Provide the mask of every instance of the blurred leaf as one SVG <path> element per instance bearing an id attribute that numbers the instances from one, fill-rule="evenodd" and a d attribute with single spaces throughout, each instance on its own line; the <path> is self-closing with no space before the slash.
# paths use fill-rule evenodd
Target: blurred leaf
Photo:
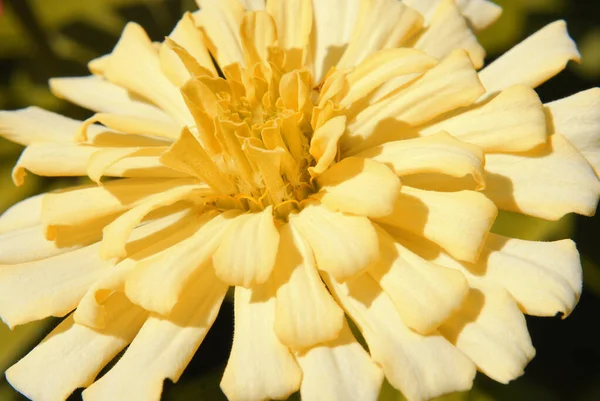
<path id="1" fill-rule="evenodd" d="M 592 79 L 596 79 L 600 78 L 600 27 L 595 27 L 585 34 L 585 36 L 580 40 L 578 42 L 579 49 L 582 56 L 582 60 L 581 64 L 576 64 L 573 68 L 585 78 Z"/>
<path id="2" fill-rule="evenodd" d="M 42 336 L 48 326 L 48 322 L 43 320 L 16 327 L 12 332 L 5 324 L 0 324 L 0 371 L 3 372 L 21 356 L 25 354 Z M 1 396 L 0 400 L 5 400 Z"/>
<path id="3" fill-rule="evenodd" d="M 526 240 L 547 241 L 567 238 L 571 237 L 573 233 L 575 220 L 574 215 L 567 215 L 557 221 L 549 221 L 517 213 L 500 211 L 498 216 L 492 228 L 492 232 L 505 236 Z"/>

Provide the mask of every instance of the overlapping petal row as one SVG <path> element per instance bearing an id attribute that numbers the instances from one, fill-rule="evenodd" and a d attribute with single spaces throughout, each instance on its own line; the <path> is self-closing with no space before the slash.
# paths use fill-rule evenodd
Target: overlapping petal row
<path id="1" fill-rule="evenodd" d="M 547 26 L 481 71 L 485 54 L 471 29 L 483 29 L 499 16 L 499 7 L 487 1 L 305 0 L 203 0 L 198 11 L 184 16 L 166 40 L 153 44 L 139 25 L 129 23 L 113 52 L 90 63 L 90 77 L 52 79 L 53 93 L 97 113 L 83 123 L 36 108 L 0 113 L 0 134 L 26 147 L 13 172 L 14 183 L 21 184 L 29 172 L 44 176 L 88 176 L 94 183 L 29 198 L 0 216 L 0 317 L 10 327 L 50 316 L 68 316 L 44 341 L 5 373 L 12 386 L 35 401 L 63 399 L 80 386 L 86 400 L 159 400 L 164 378 L 177 381 L 213 323 L 229 286 L 235 286 L 235 336 L 221 387 L 230 400 L 284 399 L 298 389 L 304 400 L 376 400 L 384 377 L 410 400 L 425 400 L 449 392 L 470 389 L 476 369 L 503 384 L 519 376 L 534 353 L 522 313 L 548 317 L 571 312 L 581 292 L 581 267 L 573 241 L 531 242 L 488 233 L 499 208 L 555 221 L 569 212 L 592 216 L 598 202 L 600 158 L 600 91 L 594 88 L 544 106 L 533 89 L 579 57 L 562 21 Z M 348 317 L 358 327 L 368 346 L 368 353 L 351 332 Z M 100 380 L 95 377 L 126 346 L 124 355 Z"/>

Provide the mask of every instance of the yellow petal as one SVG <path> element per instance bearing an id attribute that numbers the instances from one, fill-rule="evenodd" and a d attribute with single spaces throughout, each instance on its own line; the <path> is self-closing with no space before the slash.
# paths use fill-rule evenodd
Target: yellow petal
<path id="1" fill-rule="evenodd" d="M 348 68 L 356 66 L 364 60 L 371 54 L 381 49 L 401 47 L 420 30 L 423 20 L 419 13 L 399 2 L 392 0 L 376 0 L 374 1 L 361 1 L 355 26 L 347 48 L 337 66 L 339 68 Z"/>
<path id="2" fill-rule="evenodd" d="M 100 254 L 104 259 L 119 258 L 127 256 L 125 245 L 131 233 L 149 213 L 161 207 L 168 206 L 181 201 L 188 201 L 193 202 L 203 196 L 214 194 L 210 189 L 203 185 L 194 185 L 190 185 L 177 187 L 151 196 L 118 217 L 103 229 L 103 238 L 100 245 Z"/>
<path id="3" fill-rule="evenodd" d="M 395 199 L 399 195 L 401 186 L 400 181 L 393 171 L 385 165 L 367 158 L 357 157 L 349 157 L 334 165 L 319 176 L 316 181 L 320 191 L 315 196 L 323 204 L 332 210 L 370 217 L 379 217 L 386 216 L 392 213 Z"/>
<path id="4" fill-rule="evenodd" d="M 485 55 L 485 49 L 480 45 L 470 27 L 466 18 L 463 14 L 454 0 L 441 0 L 437 6 L 428 27 L 415 43 L 414 47 L 424 51 L 428 54 L 440 59 L 446 56 L 455 49 L 464 49 L 469 55 L 476 69 L 482 68 Z"/>
<path id="5" fill-rule="evenodd" d="M 83 392 L 83 396 L 87 401 L 122 400 L 140 401 L 151 400 L 159 400 L 164 380 L 167 378 L 176 383 L 203 340 L 216 318 L 227 289 L 226 285 L 218 280 L 211 269 L 205 269 L 185 289 L 178 304 L 168 316 L 150 315 L 125 353 L 108 373 Z"/>
<path id="6" fill-rule="evenodd" d="M 104 72 L 105 77 L 113 83 L 138 94 L 144 97 L 164 110 L 180 125 L 193 125 L 193 121 L 178 90 L 167 78 L 162 72 L 157 52 L 142 27 L 132 22 L 127 24 L 118 43 L 111 54 Z"/>
<path id="7" fill-rule="evenodd" d="M 460 107 L 472 104 L 484 91 L 467 53 L 461 50 L 457 50 L 444 59 L 441 63 L 427 71 L 422 77 L 407 87 L 401 89 L 360 112 L 349 125 L 346 133 L 341 140 L 343 154 L 354 154 L 360 151 L 387 141 L 393 138 L 398 139 L 398 132 L 407 127 L 422 124 L 437 116 Z"/>
<path id="8" fill-rule="evenodd" d="M 78 137 L 76 139 L 82 141 L 87 139 L 87 130 L 89 125 L 93 123 L 98 122 L 111 129 L 120 132 L 133 135 L 145 135 L 160 138 L 164 138 L 171 141 L 178 139 L 180 132 L 180 127 L 172 121 L 165 122 L 149 117 L 125 116 L 117 114 L 99 113 L 86 120 L 82 127 L 80 128 Z"/>
<path id="9" fill-rule="evenodd" d="M 313 56 L 313 75 L 315 83 L 319 83 L 328 71 L 340 60 L 352 34 L 358 15 L 360 0 L 333 0 L 329 1 L 313 1 L 313 30 L 315 37 L 312 50 Z"/>
<path id="10" fill-rule="evenodd" d="M 232 210 L 216 216 L 214 212 L 209 212 L 197 217 L 200 221 L 194 223 L 200 226 L 195 234 L 165 251 L 138 262 L 127 278 L 125 284 L 125 292 L 129 299 L 148 310 L 164 315 L 168 315 L 176 305 L 186 284 L 197 274 L 207 269 L 213 269 L 210 259 L 216 250 L 232 220 L 238 213 Z"/>
<path id="11" fill-rule="evenodd" d="M 372 361 L 369 355 L 355 339 L 350 330 L 345 320 L 343 327 L 338 338 L 325 344 L 317 346 L 303 353 L 297 354 L 296 358 L 303 372 L 303 376 L 300 391 L 301 397 L 306 400 L 314 400 L 323 399 L 331 401 L 377 401 L 383 379 L 383 373 L 380 367 Z"/>
<path id="12" fill-rule="evenodd" d="M 27 108 L 15 111 L 0 111 L 0 136 L 12 141 L 26 146 L 34 142 L 48 142 L 69 143 L 80 126 L 81 122 L 33 106 Z"/>
<path id="13" fill-rule="evenodd" d="M 280 343 L 275 334 L 273 327 L 275 316 L 275 290 L 272 283 L 270 281 L 260 286 L 256 286 L 251 290 L 239 286 L 235 288 L 234 312 L 235 310 L 234 337 L 231 352 L 221 383 L 221 388 L 230 401 L 261 401 L 267 399 L 284 399 L 299 389 L 302 376 L 302 372 L 288 349 Z"/>
<path id="14" fill-rule="evenodd" d="M 201 10 L 193 14 L 196 24 L 202 27 L 206 33 L 210 42 L 208 43 L 209 49 L 221 68 L 234 63 L 244 64 L 244 57 L 241 44 L 240 33 L 240 25 L 242 21 L 244 10 L 243 6 L 236 0 L 196 0 Z"/>
<path id="15" fill-rule="evenodd" d="M 166 123 L 173 123 L 173 119 L 160 108 L 142 100 L 132 97 L 126 88 L 115 84 L 95 75 L 83 77 L 55 78 L 50 79 L 49 83 L 52 93 L 56 96 L 93 111 L 103 113 L 111 113 L 121 115 L 126 115 L 141 118 L 146 118 Z"/>
<path id="16" fill-rule="evenodd" d="M 36 347 L 22 359 L 6 371 L 6 378 L 13 387 L 31 399 L 45 401 L 67 399 L 75 389 L 90 386 L 103 367 L 131 342 L 143 322 L 146 315 L 143 310 L 131 305 L 122 294 L 111 298 L 108 306 L 111 312 L 108 326 L 103 330 L 94 330 L 74 322 L 71 315 L 57 327 Z"/>
<path id="17" fill-rule="evenodd" d="M 340 103 L 340 107 L 348 107 L 360 100 L 383 84 L 394 78 L 410 74 L 425 72 L 437 64 L 437 60 L 420 51 L 410 48 L 392 48 L 375 52 L 358 65 L 347 76 L 349 86 L 349 90 Z"/>
<path id="18" fill-rule="evenodd" d="M 333 340 L 337 337 L 342 327 L 344 316 L 343 312 L 328 293 L 317 271 L 312 250 L 304 238 L 291 226 L 287 224 L 280 229 L 281 239 L 274 275 L 274 280 L 277 284 L 276 307 L 274 329 L 280 342 L 293 350 L 303 350 L 317 344 Z"/>
<path id="19" fill-rule="evenodd" d="M 600 88 L 593 88 L 576 94 L 560 100 L 546 104 L 546 108 L 550 129 L 554 132 L 564 135 L 583 155 L 592 166 L 600 178 L 600 142 L 598 139 L 598 132 L 600 132 Z"/>
<path id="20" fill-rule="evenodd" d="M 395 241 L 383 229 L 379 228 L 380 254 L 380 260 L 367 271 L 377 281 L 394 304 L 399 315 L 406 326 L 423 334 L 428 334 L 437 329 L 461 304 L 468 292 L 468 285 L 462 273 L 427 261 Z"/>
<path id="21" fill-rule="evenodd" d="M 267 281 L 274 267 L 279 241 L 279 234 L 275 225 L 272 207 L 270 206 L 261 212 L 241 215 L 236 218 L 228 230 L 213 257 L 213 263 L 217 277 L 230 285 L 241 285 L 247 288 L 254 284 L 261 284 Z"/>
<path id="22" fill-rule="evenodd" d="M 0 235 L 8 232 L 32 227 L 41 222 L 42 199 L 45 195 L 41 194 L 23 200 L 15 204 L 6 210 L 0 217 Z"/>
<path id="23" fill-rule="evenodd" d="M 0 266 L 0 315 L 5 324 L 10 327 L 51 316 L 62 317 L 74 309 L 88 288 L 110 264 L 98 256 L 98 244 L 45 259 L 21 264 Z"/>
<path id="24" fill-rule="evenodd" d="M 594 215 L 600 192 L 600 186 L 594 171 L 582 155 L 560 134 L 550 135 L 548 146 L 519 154 L 487 154 L 486 159 L 486 188 L 484 192 L 500 209 L 518 212 L 550 220 L 557 220 L 566 214 L 573 212 L 586 215 Z"/>
<path id="25" fill-rule="evenodd" d="M 385 224 L 389 224 L 418 235 L 437 243 L 457 259 L 473 262 L 478 258 L 481 248 L 497 214 L 497 210 L 494 203 L 481 194 L 475 191 L 445 192 L 426 191 L 403 186 L 401 195 L 397 198 L 394 211 L 391 215 L 377 220 Z"/>
<path id="26" fill-rule="evenodd" d="M 419 131 L 421 135 L 433 134 L 443 129 L 463 141 L 479 146 L 488 152 L 520 152 L 530 150 L 547 142 L 546 120 L 541 102 L 534 90 L 523 85 L 516 85 L 504 90 L 490 101 L 482 106 L 474 108 L 450 118 L 440 121 Z"/>
<path id="27" fill-rule="evenodd" d="M 569 60 L 579 61 L 580 56 L 575 43 L 568 35 L 565 21 L 556 21 L 541 29 L 504 54 L 481 71 L 479 76 L 487 92 L 487 97 L 513 85 L 522 84 L 534 88 L 541 84 L 563 70 Z"/>
<path id="28" fill-rule="evenodd" d="M 479 263 L 471 269 L 474 275 L 482 272 L 482 278 L 501 285 L 514 297 L 523 311 L 529 315 L 544 316 L 555 316 L 558 312 L 566 316 L 572 311 L 580 297 L 582 288 L 582 274 L 580 258 L 575 245 L 571 240 L 548 242 L 525 241 L 491 234 L 486 243 Z"/>
<path id="29" fill-rule="evenodd" d="M 49 193 L 44 196 L 42 204 L 42 220 L 47 231 L 46 235 L 52 238 L 52 230 L 57 226 L 74 226 L 88 224 L 100 218 L 113 216 L 123 212 L 141 203 L 150 196 L 181 186 L 195 184 L 194 180 L 186 179 L 126 179 L 108 181 L 102 186 L 91 186 L 68 189 L 60 192 Z"/>
<path id="30" fill-rule="evenodd" d="M 470 358 L 485 375 L 502 383 L 507 383 L 522 374 L 525 366 L 535 355 L 524 317 L 518 308 L 515 301 L 504 289 L 493 286 L 472 286 L 471 290 L 463 305 L 445 324 L 440 327 L 440 332 L 461 351 Z"/>
<path id="31" fill-rule="evenodd" d="M 312 27 L 313 16 L 312 5 L 312 0 L 289 0 L 284 2 L 278 1 L 267 1 L 266 9 L 273 18 L 277 27 L 278 41 L 278 45 L 284 49 L 304 49 L 308 43 Z"/>
<path id="32" fill-rule="evenodd" d="M 462 14 L 467 17 L 473 28 L 477 31 L 483 30 L 496 21 L 502 12 L 502 8 L 491 1 L 485 0 L 459 0 L 457 2 Z M 414 8 L 424 15 L 427 22 L 431 19 L 440 0 L 403 0 L 408 5 Z"/>
<path id="33" fill-rule="evenodd" d="M 274 45 L 277 40 L 277 31 L 274 20 L 268 12 L 264 11 L 259 11 L 255 12 L 245 12 L 241 27 L 241 38 L 244 50 L 245 58 L 248 65 L 252 66 L 257 63 L 266 63 L 268 55 L 268 48 Z"/>
<path id="34" fill-rule="evenodd" d="M 339 116 L 332 118 L 316 129 L 311 140 L 309 152 L 316 160 L 316 165 L 307 169 L 312 176 L 316 176 L 324 172 L 334 161 L 338 152 L 338 141 L 344 132 L 346 125 L 346 116 Z"/>
<path id="35" fill-rule="evenodd" d="M 265 8 L 265 0 L 240 0 L 241 2 L 247 10 L 264 10 Z"/>
<path id="36" fill-rule="evenodd" d="M 343 285 L 326 275 L 324 277 L 329 288 L 353 320 L 359 327 L 369 347 L 371 358 L 382 367 L 388 381 L 403 393 L 408 400 L 427 400 L 446 393 L 470 389 L 475 375 L 475 367 L 470 360 L 438 333 L 424 336 L 407 328 L 396 311 L 394 304 L 370 276 L 363 275 Z"/>
<path id="37" fill-rule="evenodd" d="M 458 140 L 443 131 L 428 137 L 389 142 L 356 154 L 360 157 L 370 158 L 375 161 L 385 164 L 391 168 L 400 176 L 422 173 L 438 173 L 455 177 L 472 176 L 478 184 L 478 189 L 482 189 L 485 185 L 483 178 L 484 154 L 480 148 Z"/>
<path id="38" fill-rule="evenodd" d="M 318 268 L 331 274 L 337 280 L 345 280 L 362 272 L 378 259 L 378 240 L 376 231 L 368 218 L 361 216 L 354 216 L 332 211 L 323 206 L 317 205 L 310 205 L 303 209 L 299 214 L 290 216 L 290 224 L 302 234 L 314 252 Z"/>

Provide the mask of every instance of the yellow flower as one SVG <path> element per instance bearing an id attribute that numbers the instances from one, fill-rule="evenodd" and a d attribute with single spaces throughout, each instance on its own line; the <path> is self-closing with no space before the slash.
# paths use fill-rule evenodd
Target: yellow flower
<path id="1" fill-rule="evenodd" d="M 268 1 L 203 0 L 200 11 L 185 15 L 164 43 L 152 43 L 140 26 L 129 23 L 113 52 L 90 63 L 91 77 L 52 79 L 53 93 L 98 113 L 84 123 L 34 108 L 0 114 L 0 133 L 26 146 L 12 177 L 20 185 L 28 171 L 43 176 L 89 176 L 96 184 L 35 196 L 14 206 L 0 218 L 0 317 L 11 327 L 49 316 L 68 316 L 43 342 L 5 373 L 15 389 L 35 400 L 62 400 L 81 386 L 86 400 L 159 400 L 164 379 L 177 381 L 211 326 L 230 285 L 235 287 L 235 335 L 221 387 L 230 400 L 284 399 L 297 390 L 305 400 L 376 400 L 384 376 L 411 401 L 471 388 L 476 369 L 503 384 L 519 376 L 534 353 L 522 313 L 541 316 L 568 315 L 582 292 L 579 256 L 572 241 L 534 242 L 488 234 L 499 208 L 555 221 L 567 213 L 594 214 L 598 198 L 600 94 L 597 88 L 543 106 L 533 88 L 559 72 L 578 53 L 562 22 L 552 23 L 482 70 L 484 54 L 471 29 L 485 29 L 500 13 L 499 7 L 487 1 L 305 0 Z M 354 321 L 368 345 L 368 353 L 356 340 L 345 319 Z M 104 376 L 95 380 L 100 370 L 128 345 L 126 352 Z"/>

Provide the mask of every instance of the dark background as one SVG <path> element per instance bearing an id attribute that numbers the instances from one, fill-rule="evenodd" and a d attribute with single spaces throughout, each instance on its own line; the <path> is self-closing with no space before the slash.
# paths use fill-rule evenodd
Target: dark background
<path id="1" fill-rule="evenodd" d="M 183 11 L 196 9 L 193 0 L 5 0 L 0 17 L 0 109 L 10 110 L 35 105 L 80 119 L 90 116 L 90 112 L 56 99 L 46 89 L 49 77 L 87 75 L 86 61 L 111 51 L 126 21 L 136 21 L 145 28 L 154 40 L 160 40 L 168 34 Z M 557 239 L 571 237 L 577 242 L 584 265 L 584 289 L 579 305 L 565 321 L 560 318 L 526 318 L 537 355 L 527 368 L 524 376 L 506 386 L 494 382 L 479 373 L 473 392 L 443 397 L 447 401 L 538 400 L 568 400 L 587 401 L 600 400 L 600 340 L 596 328 L 600 313 L 600 217 L 568 216 L 555 224 L 515 215 L 502 215 L 494 228 L 498 232 L 526 239 Z M 503 17 L 491 28 L 480 35 L 480 40 L 488 50 L 488 63 L 524 38 L 556 19 L 566 19 L 570 34 L 578 44 L 584 58 L 581 65 L 570 64 L 567 69 L 536 90 L 544 102 L 552 101 L 600 84 L 600 1 L 594 0 L 497 0 L 504 9 Z M 233 311 L 230 303 L 225 303 L 215 324 L 178 384 L 165 383 L 164 400 L 225 399 L 218 386 L 231 343 Z M 23 187 L 15 188 L 10 181 L 10 171 L 21 150 L 19 146 L 0 140 L 0 212 L 18 200 L 34 194 L 74 183 L 71 179 L 47 180 L 29 175 Z M 0 371 L 4 370 L 35 344 L 57 323 L 50 319 L 44 322 L 29 324 L 13 332 L 0 326 Z M 25 399 L 9 387 L 2 377 L 0 381 L 0 401 L 8 401 Z M 401 396 L 385 384 L 381 400 L 401 400 Z M 81 399 L 77 392 L 71 399 Z"/>

